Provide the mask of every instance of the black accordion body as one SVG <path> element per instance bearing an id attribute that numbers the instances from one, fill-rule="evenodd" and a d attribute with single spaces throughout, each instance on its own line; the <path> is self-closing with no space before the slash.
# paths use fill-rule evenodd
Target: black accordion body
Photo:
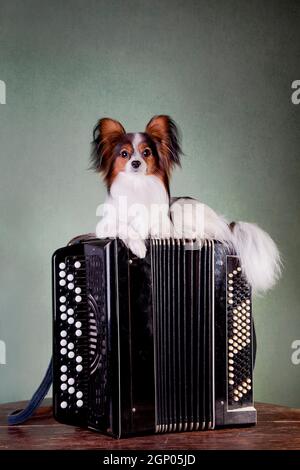
<path id="1" fill-rule="evenodd" d="M 206 241 L 201 246 L 195 241 L 171 239 L 167 240 L 147 239 L 147 254 L 145 259 L 135 258 L 119 239 L 79 239 L 78 243 L 57 250 L 53 257 L 53 296 L 54 314 L 53 343 L 54 373 L 53 390 L 55 419 L 63 423 L 84 426 L 118 437 L 141 434 L 212 429 L 221 426 L 255 424 L 256 411 L 253 405 L 253 364 L 254 338 L 251 308 L 251 290 L 242 273 L 237 256 L 218 242 Z"/>

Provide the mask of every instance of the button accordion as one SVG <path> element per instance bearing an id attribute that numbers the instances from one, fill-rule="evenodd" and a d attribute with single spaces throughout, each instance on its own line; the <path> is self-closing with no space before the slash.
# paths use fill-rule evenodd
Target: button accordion
<path id="1" fill-rule="evenodd" d="M 146 241 L 148 253 L 144 259 L 135 258 L 119 239 L 103 239 L 79 238 L 77 242 L 56 251 L 53 256 L 53 300 L 54 320 L 53 334 L 53 394 L 55 419 L 63 423 L 84 426 L 118 437 L 140 434 L 204 430 L 224 426 L 255 424 L 256 412 L 253 403 L 253 373 L 254 333 L 251 308 L 251 289 L 244 277 L 237 256 L 219 242 L 205 241 L 200 245 L 194 241 L 170 239 L 166 240 L 151 239 Z"/>

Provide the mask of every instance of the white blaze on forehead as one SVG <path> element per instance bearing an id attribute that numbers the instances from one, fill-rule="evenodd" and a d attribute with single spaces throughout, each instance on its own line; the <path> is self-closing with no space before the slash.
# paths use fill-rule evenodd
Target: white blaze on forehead
<path id="1" fill-rule="evenodd" d="M 147 164 L 141 155 L 139 150 L 138 148 L 141 142 L 143 142 L 143 135 L 140 133 L 135 133 L 132 138 L 131 144 L 132 144 L 133 149 L 133 153 L 130 158 L 126 164 L 125 169 L 126 172 L 133 172 L 136 174 L 146 174 L 147 172 Z M 132 166 L 132 161 L 139 161 L 140 165 L 137 167 Z"/>
<path id="2" fill-rule="evenodd" d="M 138 157 L 140 156 L 138 147 L 139 145 L 143 140 L 143 138 L 141 134 L 139 133 L 135 133 L 133 138 L 132 143 L 133 149 L 134 151 L 132 156 L 134 157 Z"/>

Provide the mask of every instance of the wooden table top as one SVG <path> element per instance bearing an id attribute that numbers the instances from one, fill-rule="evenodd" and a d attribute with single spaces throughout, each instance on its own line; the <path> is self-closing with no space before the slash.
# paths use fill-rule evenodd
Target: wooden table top
<path id="1" fill-rule="evenodd" d="M 110 450 L 203 450 L 229 450 L 245 449 L 254 450 L 291 450 L 300 449 L 300 410 L 276 405 L 257 403 L 256 407 L 258 412 L 258 422 L 256 426 L 209 431 L 168 434 L 128 438 L 119 440 L 88 430 L 60 424 L 53 419 L 50 399 L 44 401 L 43 405 L 34 417 L 24 424 L 17 426 L 7 426 L 6 417 L 13 410 L 22 408 L 26 402 L 11 403 L 0 406 L 0 450 L 63 450 L 76 450 L 80 449 L 97 450 L 101 449 Z"/>

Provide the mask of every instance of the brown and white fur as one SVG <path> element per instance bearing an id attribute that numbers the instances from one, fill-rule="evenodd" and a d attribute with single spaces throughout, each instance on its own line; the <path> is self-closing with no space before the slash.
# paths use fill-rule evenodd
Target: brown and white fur
<path id="1" fill-rule="evenodd" d="M 102 208 L 101 219 L 97 226 L 96 232 L 97 238 L 120 237 L 137 257 L 143 258 L 146 254 L 145 239 L 150 236 L 159 238 L 180 237 L 199 240 L 208 239 L 218 240 L 229 246 L 233 246 L 240 257 L 244 272 L 255 292 L 262 292 L 272 287 L 280 276 L 281 267 L 280 256 L 276 245 L 266 232 L 255 225 L 241 222 L 230 224 L 206 205 L 194 199 L 186 198 L 170 199 L 169 181 L 172 171 L 176 165 L 180 165 L 181 150 L 177 126 L 169 116 L 161 115 L 153 117 L 147 125 L 145 131 L 140 133 L 127 133 L 119 122 L 109 118 L 101 118 L 94 129 L 92 148 L 92 167 L 102 175 L 108 191 L 107 199 Z"/>

